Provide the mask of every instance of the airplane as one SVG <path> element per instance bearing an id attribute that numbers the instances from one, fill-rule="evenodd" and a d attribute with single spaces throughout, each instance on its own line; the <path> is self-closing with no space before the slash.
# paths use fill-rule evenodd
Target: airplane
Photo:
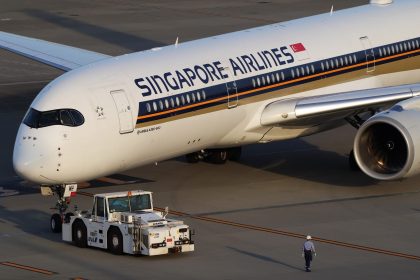
<path id="1" fill-rule="evenodd" d="M 240 157 L 241 146 L 297 138 L 328 130 L 349 123 L 358 129 L 349 161 L 369 176 L 378 180 L 397 180 L 420 173 L 420 131 L 417 119 L 420 115 L 420 0 L 371 0 L 366 5 L 309 17 L 152 49 L 113 57 L 104 54 L 4 32 L 0 32 L 0 47 L 65 71 L 62 75 L 50 82 L 34 99 L 21 124 L 15 142 L 13 157 L 14 169 L 20 177 L 38 184 L 58 196 L 58 209 L 62 218 L 67 208 L 66 196 L 67 186 L 186 154 L 188 162 L 197 162 L 201 157 L 219 164 L 229 159 L 236 160 Z"/>

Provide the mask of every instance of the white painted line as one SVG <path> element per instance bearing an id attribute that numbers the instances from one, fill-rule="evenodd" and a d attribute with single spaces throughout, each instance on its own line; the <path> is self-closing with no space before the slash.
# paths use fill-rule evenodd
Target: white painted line
<path id="1" fill-rule="evenodd" d="M 0 187 L 0 197 L 7 197 L 17 195 L 20 193 L 18 191 L 5 189 L 2 187 Z"/>

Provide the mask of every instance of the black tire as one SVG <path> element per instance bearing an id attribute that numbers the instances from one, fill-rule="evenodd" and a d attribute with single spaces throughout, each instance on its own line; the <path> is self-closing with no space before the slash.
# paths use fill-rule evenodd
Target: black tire
<path id="1" fill-rule="evenodd" d="M 199 155 L 196 151 L 195 153 L 191 153 L 186 155 L 185 158 L 186 156 L 186 161 L 189 163 L 198 163 L 200 159 L 199 156 Z"/>
<path id="2" fill-rule="evenodd" d="M 52 215 L 50 221 L 50 225 L 52 232 L 57 233 L 63 232 L 62 231 L 62 221 L 61 216 L 57 213 L 56 213 Z"/>
<path id="3" fill-rule="evenodd" d="M 74 214 L 70 212 L 68 212 L 67 214 L 66 212 L 64 219 L 64 223 L 69 223 L 70 221 L 70 217 L 73 216 L 74 216 Z"/>
<path id="4" fill-rule="evenodd" d="M 119 255 L 123 254 L 123 240 L 122 235 L 119 229 L 114 227 L 111 227 L 108 232 L 107 237 L 107 246 L 109 251 L 113 254 Z"/>
<path id="5" fill-rule="evenodd" d="M 354 154 L 354 152 L 352 149 L 349 155 L 349 167 L 351 171 L 354 171 L 357 172 L 362 170 L 360 168 L 356 161 Z"/>
<path id="6" fill-rule="evenodd" d="M 239 161 L 241 157 L 242 149 L 241 147 L 236 147 L 228 149 L 228 156 L 229 160 L 234 161 Z"/>
<path id="7" fill-rule="evenodd" d="M 77 247 L 83 248 L 87 247 L 87 229 L 84 223 L 80 220 L 76 220 L 73 224 L 72 229 L 72 239 L 74 243 Z"/>
<path id="8" fill-rule="evenodd" d="M 213 150 L 211 153 L 210 158 L 210 162 L 214 163 L 215 164 L 222 164 L 226 163 L 226 162 L 228 158 L 228 154 L 227 150 L 221 149 L 219 150 Z"/>

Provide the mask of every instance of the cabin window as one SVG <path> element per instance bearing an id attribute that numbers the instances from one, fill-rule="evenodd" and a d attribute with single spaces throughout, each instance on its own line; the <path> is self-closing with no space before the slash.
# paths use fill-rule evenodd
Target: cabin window
<path id="1" fill-rule="evenodd" d="M 192 93 L 191 96 L 192 103 L 195 103 L 196 102 L 196 98 L 194 93 Z"/>
<path id="2" fill-rule="evenodd" d="M 255 89 L 256 85 L 255 79 L 252 79 L 252 84 Z"/>
<path id="3" fill-rule="evenodd" d="M 399 52 L 403 52 L 403 48 L 401 42 L 399 45 Z"/>
<path id="4" fill-rule="evenodd" d="M 175 98 L 176 106 L 178 107 L 180 105 L 180 101 L 178 96 L 176 97 Z"/>
<path id="5" fill-rule="evenodd" d="M 257 79 L 257 84 L 259 88 L 261 84 L 259 76 Z"/>
<path id="6" fill-rule="evenodd" d="M 296 76 L 299 77 L 300 75 L 300 73 L 299 68 L 296 68 Z"/>
<path id="7" fill-rule="evenodd" d="M 391 45 L 391 53 L 394 54 L 395 54 L 395 50 L 394 45 Z"/>
<path id="8" fill-rule="evenodd" d="M 416 39 L 416 47 L 419 48 L 420 48 L 419 43 L 418 39 L 417 41 Z"/>
<path id="9" fill-rule="evenodd" d="M 202 95 L 202 99 L 205 100 L 206 100 L 206 94 L 204 90 L 202 90 L 201 95 Z"/>
<path id="10" fill-rule="evenodd" d="M 262 84 L 264 87 L 266 83 L 265 78 L 263 75 L 261 78 L 262 82 Z"/>
<path id="11" fill-rule="evenodd" d="M 181 104 L 184 105 L 185 105 L 186 101 L 185 103 L 185 99 L 184 95 L 181 95 Z"/>
<path id="12" fill-rule="evenodd" d="M 164 100 L 166 109 L 170 108 L 169 107 L 169 103 L 167 99 Z"/>
<path id="13" fill-rule="evenodd" d="M 293 79 L 295 78 L 295 73 L 293 69 L 291 69 L 292 80 Z"/>
<path id="14" fill-rule="evenodd" d="M 283 72 L 281 72 L 281 77 L 283 82 L 285 80 L 285 76 Z"/>
<path id="15" fill-rule="evenodd" d="M 407 51 L 407 43 L 405 42 L 404 41 L 403 46 L 404 51 Z"/>
<path id="16" fill-rule="evenodd" d="M 164 107 L 162 100 L 159 100 L 159 107 L 161 111 L 162 109 L 163 111 Z"/>
<path id="17" fill-rule="evenodd" d="M 267 84 L 270 84 L 271 83 L 270 78 L 270 77 L 268 74 L 266 78 L 267 80 Z"/>
<path id="18" fill-rule="evenodd" d="M 382 58 L 383 55 L 382 50 L 383 49 L 379 48 L 379 54 Z"/>
<path id="19" fill-rule="evenodd" d="M 275 79 L 274 74 L 271 74 L 271 80 L 273 84 L 275 81 Z"/>
<path id="20" fill-rule="evenodd" d="M 326 62 L 326 70 L 329 70 L 330 67 L 328 59 Z"/>
<path id="21" fill-rule="evenodd" d="M 189 94 L 186 94 L 186 100 L 189 105 L 190 102 L 190 98 Z"/>
<path id="22" fill-rule="evenodd" d="M 354 63 L 357 63 L 357 58 L 355 54 L 353 54 L 353 57 Z"/>
<path id="23" fill-rule="evenodd" d="M 323 62 L 321 62 L 321 67 L 322 71 L 325 71 L 325 67 Z"/>
<path id="24" fill-rule="evenodd" d="M 174 99 L 172 98 L 170 98 L 170 103 L 172 108 L 176 107 L 175 106 Z"/>
<path id="25" fill-rule="evenodd" d="M 201 97 L 200 92 L 197 92 L 196 94 L 198 103 L 200 100 L 201 102 Z"/>
<path id="26" fill-rule="evenodd" d="M 153 110 L 156 111 L 157 111 L 157 106 L 156 102 L 151 103 L 153 104 Z"/>
<path id="27" fill-rule="evenodd" d="M 315 69 L 313 64 L 311 64 L 311 69 L 313 75 L 315 73 Z"/>
<path id="28" fill-rule="evenodd" d="M 412 49 L 415 49 L 416 47 L 414 41 L 411 42 L 412 46 Z"/>

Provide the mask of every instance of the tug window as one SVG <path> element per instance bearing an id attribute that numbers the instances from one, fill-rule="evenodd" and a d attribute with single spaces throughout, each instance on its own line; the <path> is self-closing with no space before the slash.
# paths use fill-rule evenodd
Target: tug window
<path id="1" fill-rule="evenodd" d="M 84 122 L 84 118 L 82 114 L 78 111 L 73 109 L 61 109 L 42 112 L 31 108 L 24 119 L 23 123 L 27 125 L 32 128 L 38 128 L 50 126 L 55 125 L 61 125 L 74 127 L 82 125 Z"/>

